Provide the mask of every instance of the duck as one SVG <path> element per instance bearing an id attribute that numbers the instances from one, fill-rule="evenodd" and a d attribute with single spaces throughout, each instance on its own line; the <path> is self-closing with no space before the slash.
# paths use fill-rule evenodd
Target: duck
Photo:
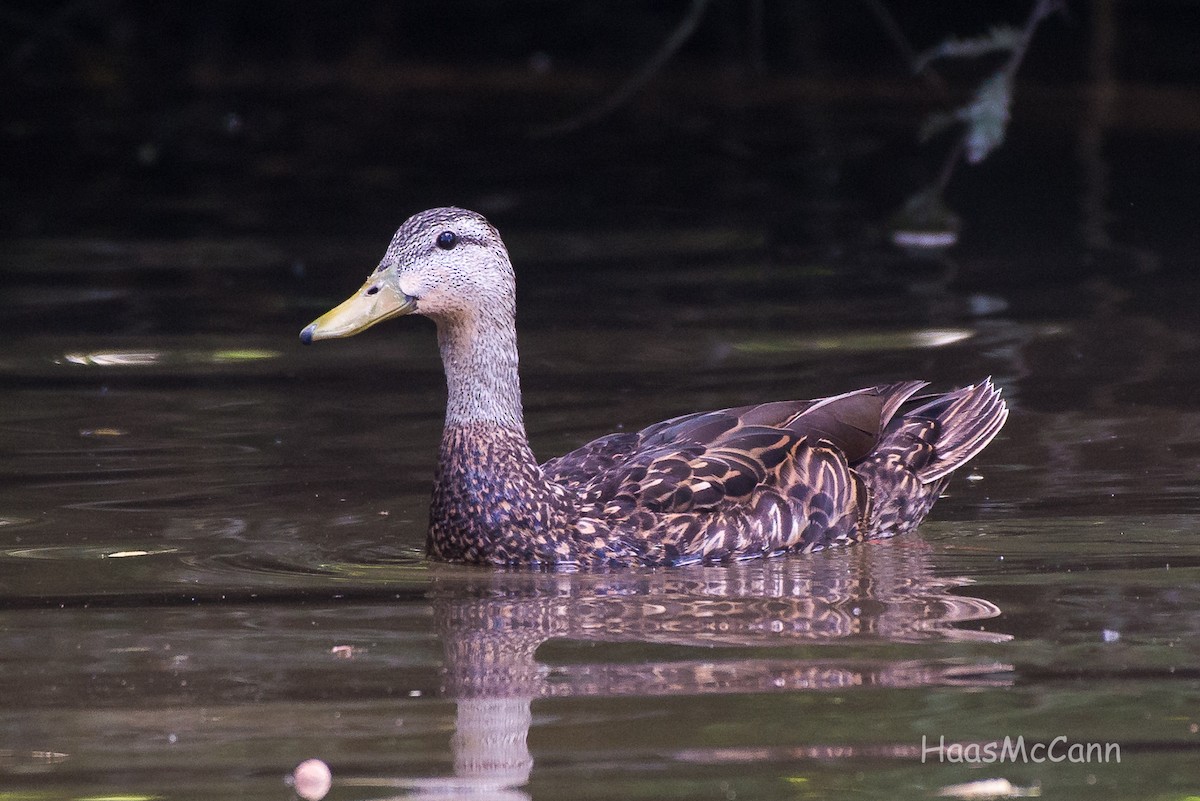
<path id="1" fill-rule="evenodd" d="M 448 206 L 414 214 L 398 228 L 378 265 L 355 294 L 301 330 L 301 343 L 352 336 L 391 318 L 417 314 L 434 322 L 447 385 L 445 421 L 437 459 L 426 546 L 430 558 L 451 562 L 564 571 L 713 564 L 807 552 L 903 534 L 917 528 L 943 491 L 952 473 L 985 448 L 1007 422 L 1008 407 L 991 378 L 945 393 L 918 395 L 929 383 L 917 379 L 881 384 L 819 399 L 775 401 L 683 415 L 639 429 L 608 434 L 539 465 L 525 431 L 518 367 L 515 271 L 498 230 L 480 213 Z"/>

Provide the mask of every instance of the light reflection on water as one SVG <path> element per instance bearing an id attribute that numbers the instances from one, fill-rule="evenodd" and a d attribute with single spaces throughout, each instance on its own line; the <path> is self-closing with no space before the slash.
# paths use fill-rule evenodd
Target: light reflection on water
<path id="1" fill-rule="evenodd" d="M 164 364 L 214 364 L 246 362 L 277 358 L 282 354 L 278 351 L 259 348 L 232 348 L 223 350 L 207 351 L 104 351 L 87 353 L 79 352 L 66 353 L 59 359 L 54 359 L 54 363 L 96 367 L 146 367 Z"/>

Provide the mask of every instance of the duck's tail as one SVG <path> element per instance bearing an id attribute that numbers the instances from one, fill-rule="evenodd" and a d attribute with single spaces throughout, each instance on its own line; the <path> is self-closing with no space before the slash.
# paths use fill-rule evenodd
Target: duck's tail
<path id="1" fill-rule="evenodd" d="M 1008 410 L 997 388 L 989 380 L 935 397 L 916 408 L 899 413 L 888 425 L 871 455 L 853 467 L 867 487 L 871 500 L 864 529 L 866 538 L 885 537 L 906 532 L 916 527 L 926 515 L 943 490 L 950 474 L 980 452 L 997 434 L 1007 419 Z"/>
<path id="2" fill-rule="evenodd" d="M 979 384 L 963 388 L 943 395 L 905 414 L 904 420 L 922 419 L 931 420 L 937 424 L 937 433 L 931 460 L 915 471 L 923 484 L 931 483 L 948 475 L 974 457 L 991 442 L 1007 420 L 1008 408 L 990 377 Z"/>

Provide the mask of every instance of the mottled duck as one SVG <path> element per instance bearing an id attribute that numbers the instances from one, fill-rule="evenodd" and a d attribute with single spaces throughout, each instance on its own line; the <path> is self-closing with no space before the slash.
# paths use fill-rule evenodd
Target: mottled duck
<path id="1" fill-rule="evenodd" d="M 356 294 L 302 330 L 302 342 L 350 336 L 384 320 L 414 312 L 434 320 L 448 387 L 447 409 L 436 474 L 427 544 L 429 555 L 446 561 L 564 569 L 594 569 L 639 565 L 658 566 L 721 562 L 813 550 L 905 533 L 918 525 L 941 493 L 951 473 L 982 450 L 1004 425 L 1008 409 L 990 380 L 950 392 L 913 399 L 926 382 L 907 381 L 871 387 L 817 400 L 780 401 L 685 415 L 634 432 L 609 434 L 539 465 L 532 452 L 524 428 L 515 326 L 515 278 L 510 258 L 497 230 L 480 214 L 457 208 L 438 208 L 414 215 L 398 229 L 378 266 Z"/>

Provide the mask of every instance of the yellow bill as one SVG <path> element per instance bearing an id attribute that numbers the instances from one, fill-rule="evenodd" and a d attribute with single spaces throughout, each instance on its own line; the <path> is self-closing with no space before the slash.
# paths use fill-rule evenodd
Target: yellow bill
<path id="1" fill-rule="evenodd" d="M 394 287 L 381 275 L 373 275 L 354 295 L 304 328 L 299 337 L 303 345 L 318 340 L 353 336 L 382 321 L 414 312 L 416 308 L 416 299 L 404 294 Z"/>

